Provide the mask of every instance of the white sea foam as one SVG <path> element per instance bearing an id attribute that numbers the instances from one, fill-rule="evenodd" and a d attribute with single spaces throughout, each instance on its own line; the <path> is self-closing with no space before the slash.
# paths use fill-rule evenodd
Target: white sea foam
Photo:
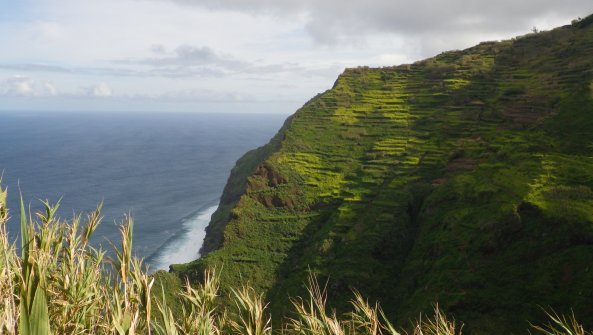
<path id="1" fill-rule="evenodd" d="M 212 215 L 218 206 L 212 206 L 200 212 L 194 217 L 189 218 L 183 222 L 183 232 L 178 238 L 174 238 L 164 245 L 151 265 L 151 270 L 167 270 L 170 264 L 186 263 L 194 260 L 199 257 L 199 252 L 206 234 L 205 229 L 209 223 Z"/>

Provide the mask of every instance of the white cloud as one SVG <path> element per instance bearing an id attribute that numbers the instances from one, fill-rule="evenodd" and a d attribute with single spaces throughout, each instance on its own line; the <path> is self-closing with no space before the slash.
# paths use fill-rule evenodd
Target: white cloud
<path id="1" fill-rule="evenodd" d="M 286 73 L 296 74 L 307 77 L 320 77 L 335 76 L 344 66 L 334 62 L 321 64 L 304 64 L 296 62 L 276 63 L 267 63 L 261 60 L 241 60 L 231 55 L 221 53 L 207 46 L 192 46 L 183 44 L 177 47 L 172 52 L 168 52 L 163 45 L 154 45 L 149 48 L 157 55 L 147 58 L 133 58 L 114 60 L 102 67 L 70 67 L 32 63 L 0 64 L 0 69 L 13 70 L 25 72 L 40 72 L 90 76 L 133 77 L 156 78 L 204 78 L 247 75 L 270 76 Z M 379 60 L 384 61 L 383 57 L 378 57 Z"/>
<path id="2" fill-rule="evenodd" d="M 93 86 L 87 87 L 82 88 L 82 96 L 98 97 L 102 98 L 105 97 L 109 97 L 113 96 L 113 91 L 110 86 L 105 83 L 100 83 L 98 84 Z"/>
<path id="3" fill-rule="evenodd" d="M 44 22 L 43 21 L 39 22 L 35 22 L 32 27 L 32 31 L 35 36 L 36 34 L 39 38 L 48 39 L 56 39 L 61 37 L 63 33 L 63 30 L 59 23 L 55 22 L 47 21 Z"/>
<path id="4" fill-rule="evenodd" d="M 44 95 L 45 94 L 49 96 L 56 96 L 57 94 L 57 90 L 54 85 L 49 82 L 46 81 L 42 82 L 42 83 Z"/>
<path id="5" fill-rule="evenodd" d="M 151 45 L 150 49 L 153 53 L 160 54 L 164 54 L 167 52 L 166 47 L 162 44 L 154 43 L 156 44 Z"/>
<path id="6" fill-rule="evenodd" d="M 27 97 L 41 97 L 54 96 L 57 94 L 57 90 L 51 82 L 43 80 L 36 80 L 29 77 L 19 75 L 15 75 L 0 81 L 0 96 Z"/>
<path id="7" fill-rule="evenodd" d="M 161 45 L 152 45 L 151 50 L 159 56 L 141 59 L 128 59 L 115 61 L 115 63 L 124 64 L 133 64 L 154 66 L 160 68 L 169 66 L 190 67 L 201 67 L 213 69 L 214 68 L 231 70 L 241 68 L 247 66 L 247 63 L 233 58 L 232 56 L 222 54 L 207 46 L 195 46 L 184 44 L 177 47 L 173 53 L 167 53 L 165 47 Z"/>
<path id="8" fill-rule="evenodd" d="M 361 65 L 384 66 L 412 62 L 447 50 L 469 47 L 483 40 L 503 39 L 526 33 L 534 26 L 545 30 L 568 22 L 573 18 L 593 12 L 592 0 L 567 0 L 563 2 L 548 0 L 500 0 L 496 2 L 481 0 L 174 0 L 37 0 L 24 2 L 17 9 L 8 4 L 1 9 L 11 11 L 13 19 L 0 21 L 0 39 L 2 46 L 0 57 L 0 79 L 19 73 L 30 77 L 1 81 L 0 94 L 6 96 L 55 96 L 87 103 L 89 109 L 97 109 L 94 104 L 109 106 L 121 97 L 124 104 L 127 97 L 157 97 L 176 109 L 175 101 L 216 101 L 298 101 L 302 102 L 331 86 L 343 68 Z M 48 85 L 31 78 L 45 78 Z M 112 97 L 108 99 L 93 99 L 93 97 Z"/>
<path id="9" fill-rule="evenodd" d="M 239 103 L 243 102 L 245 103 L 258 102 L 254 97 L 236 92 L 220 91 L 216 91 L 208 89 L 187 89 L 187 90 L 167 92 L 157 96 L 151 97 L 137 97 L 140 98 L 149 98 L 157 100 L 173 102 L 176 101 L 189 101 L 215 103 Z"/>

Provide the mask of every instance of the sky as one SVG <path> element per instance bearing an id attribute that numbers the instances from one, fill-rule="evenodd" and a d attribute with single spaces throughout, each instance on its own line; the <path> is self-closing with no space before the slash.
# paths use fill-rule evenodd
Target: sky
<path id="1" fill-rule="evenodd" d="M 593 1 L 585 0 L 345 0 L 0 0 L 0 110 L 113 111 L 167 112 L 264 113 L 290 114 L 316 94 L 331 88 L 338 75 L 347 67 L 366 66 L 390 66 L 413 62 L 449 50 L 466 48 L 483 41 L 507 39 L 530 32 L 533 26 L 542 31 L 570 23 L 573 19 L 593 14 Z"/>

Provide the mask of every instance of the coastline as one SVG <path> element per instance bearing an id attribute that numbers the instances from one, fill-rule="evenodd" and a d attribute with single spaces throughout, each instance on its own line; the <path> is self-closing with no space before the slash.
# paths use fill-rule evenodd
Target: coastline
<path id="1" fill-rule="evenodd" d="M 208 203 L 192 214 L 182 218 L 181 229 L 163 243 L 155 252 L 145 259 L 145 262 L 149 267 L 152 272 L 159 270 L 168 270 L 170 264 L 186 263 L 194 260 L 200 257 L 199 251 L 203 243 L 204 238 L 206 234 L 206 228 L 210 221 L 212 215 L 218 207 L 218 203 L 214 204 Z"/>

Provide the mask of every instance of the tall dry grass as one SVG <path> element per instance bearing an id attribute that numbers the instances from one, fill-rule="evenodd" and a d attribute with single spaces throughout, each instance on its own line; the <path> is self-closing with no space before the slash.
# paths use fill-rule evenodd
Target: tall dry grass
<path id="1" fill-rule="evenodd" d="M 146 272 L 141 260 L 132 254 L 133 222 L 129 216 L 125 217 L 120 227 L 121 243 L 119 247 L 114 246 L 114 258 L 108 258 L 105 251 L 93 247 L 88 243 L 101 221 L 101 205 L 92 213 L 76 216 L 67 222 L 56 217 L 58 206 L 43 202 L 43 210 L 33 215 L 26 211 L 22 199 L 20 208 L 21 250 L 18 256 L 16 243 L 9 239 L 6 224 L 9 214 L 6 204 L 7 190 L 0 187 L 0 334 L 44 335 L 49 334 L 140 334 L 173 335 L 182 334 L 217 335 L 222 334 L 261 335 L 281 334 L 292 335 L 398 335 L 403 334 L 387 319 L 379 304 L 370 305 L 358 292 L 354 292 L 351 312 L 343 316 L 328 308 L 326 290 L 312 276 L 307 286 L 309 295 L 292 299 L 294 314 L 281 325 L 272 325 L 270 313 L 261 294 L 248 286 L 230 288 L 225 300 L 231 302 L 223 305 L 219 280 L 215 271 L 206 270 L 202 284 L 193 286 L 188 282 L 177 297 L 182 306 L 180 313 L 174 314 L 162 287 L 155 287 L 153 278 Z M 461 329 L 436 307 L 433 317 L 419 319 L 413 331 L 413 335 L 461 335 Z M 548 335 L 590 335 L 574 319 L 550 314 L 550 325 L 532 327 L 535 331 Z M 153 289 L 162 291 L 162 298 L 155 302 Z"/>

